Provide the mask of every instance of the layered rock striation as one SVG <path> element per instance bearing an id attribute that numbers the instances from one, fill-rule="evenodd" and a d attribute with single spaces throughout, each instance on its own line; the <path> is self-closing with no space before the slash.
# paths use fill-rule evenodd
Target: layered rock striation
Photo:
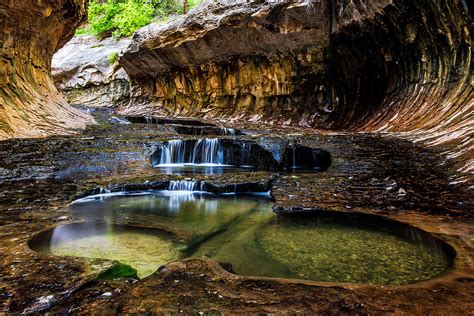
<path id="1" fill-rule="evenodd" d="M 93 122 L 92 118 L 85 114 L 70 107 L 64 98 L 58 93 L 51 76 L 51 60 L 53 53 L 65 44 L 73 35 L 75 28 L 84 20 L 86 12 L 84 0 L 60 0 L 44 1 L 22 0 L 8 0 L 0 2 L 0 139 L 12 137 L 37 137 L 55 134 L 65 134 L 70 133 L 75 129 L 83 128 L 88 124 Z"/>
<path id="2" fill-rule="evenodd" d="M 330 127 L 361 131 L 383 131 L 396 132 L 415 141 L 423 141 L 430 145 L 442 145 L 449 157 L 458 160 L 457 170 L 471 175 L 474 171 L 474 161 L 472 156 L 474 129 L 474 82 L 472 53 L 473 45 L 473 25 L 472 12 L 465 1 L 457 0 L 451 1 L 429 0 L 420 1 L 392 0 L 377 14 L 370 16 L 363 2 L 341 1 L 333 8 L 336 25 L 332 32 L 328 67 L 331 85 L 336 97 L 333 101 L 334 110 L 331 114 Z M 361 20 L 357 17 L 366 17 Z"/>
<path id="3" fill-rule="evenodd" d="M 163 26 L 151 25 L 136 33 L 130 46 L 119 61 L 132 80 L 132 103 L 127 112 L 259 120 L 296 125 L 357 131 L 381 131 L 396 132 L 411 139 L 445 147 L 449 157 L 459 160 L 458 171 L 473 172 L 474 164 L 468 153 L 473 147 L 473 129 L 474 82 L 472 68 L 473 26 L 472 13 L 465 1 L 424 0 L 420 1 L 400 0 L 322 0 L 297 3 L 279 2 L 248 2 L 226 4 L 210 1 L 192 11 L 185 17 Z"/>
<path id="4" fill-rule="evenodd" d="M 132 80 L 133 111 L 137 111 L 142 104 L 144 111 L 154 111 L 167 114 L 233 118 L 241 117 L 270 120 L 277 118 L 303 124 L 312 120 L 315 113 L 320 112 L 324 89 L 318 85 L 325 81 L 324 61 L 329 39 L 328 26 L 326 17 L 327 4 L 320 2 L 312 4 L 304 3 L 234 2 L 227 4 L 210 1 L 190 12 L 186 18 L 182 18 L 166 25 L 150 25 L 137 32 L 128 50 L 119 61 Z"/>

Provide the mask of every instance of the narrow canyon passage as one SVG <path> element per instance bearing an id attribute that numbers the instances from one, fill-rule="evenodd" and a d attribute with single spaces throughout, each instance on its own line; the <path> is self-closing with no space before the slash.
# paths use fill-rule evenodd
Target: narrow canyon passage
<path id="1" fill-rule="evenodd" d="M 166 2 L 57 0 L 48 2 L 24 0 L 0 3 L 0 253 L 0 313 L 118 313 L 255 314 L 267 313 L 344 314 L 474 314 L 473 143 L 474 76 L 472 69 L 472 8 L 464 1 L 390 0 L 274 2 L 170 1 Z"/>

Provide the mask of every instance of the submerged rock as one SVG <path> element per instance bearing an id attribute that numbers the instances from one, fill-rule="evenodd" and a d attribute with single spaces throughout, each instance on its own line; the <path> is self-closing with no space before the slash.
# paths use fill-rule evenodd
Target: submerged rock
<path id="1" fill-rule="evenodd" d="M 69 42 L 53 56 L 52 67 L 52 72 L 56 85 L 60 91 L 66 95 L 69 102 L 73 104 L 80 104 L 92 107 L 114 107 L 126 104 L 129 99 L 129 80 L 128 76 L 125 72 L 116 62 L 119 53 L 128 46 L 130 41 L 127 39 L 116 40 L 112 38 L 108 38 L 99 41 L 94 36 L 79 36 L 74 38 Z"/>

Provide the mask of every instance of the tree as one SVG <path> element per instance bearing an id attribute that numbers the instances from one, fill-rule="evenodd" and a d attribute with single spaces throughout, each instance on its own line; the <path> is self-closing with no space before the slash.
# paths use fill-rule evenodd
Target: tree
<path id="1" fill-rule="evenodd" d="M 183 0 L 183 14 L 187 14 L 188 12 L 188 0 Z"/>

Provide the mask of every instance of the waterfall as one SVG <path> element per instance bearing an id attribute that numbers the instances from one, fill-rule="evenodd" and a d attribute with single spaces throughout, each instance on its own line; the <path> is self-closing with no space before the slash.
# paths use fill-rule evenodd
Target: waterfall
<path id="1" fill-rule="evenodd" d="M 211 138 L 201 139 L 196 142 L 193 152 L 191 161 L 195 164 L 200 154 L 201 159 L 201 163 L 206 164 L 223 164 L 223 149 L 220 145 L 219 139 L 215 138 L 210 139 Z"/>
<path id="2" fill-rule="evenodd" d="M 161 165 L 165 164 L 180 163 L 184 163 L 186 145 L 185 141 L 181 140 L 171 140 L 161 145 L 161 152 L 160 163 Z"/>
<path id="3" fill-rule="evenodd" d="M 197 191 L 198 184 L 201 184 L 200 188 L 202 192 L 202 182 L 194 180 L 179 180 L 177 181 L 170 181 L 169 185 L 168 186 L 168 190 L 173 191 Z"/>
<path id="4" fill-rule="evenodd" d="M 161 145 L 161 150 L 159 164 L 163 166 L 175 164 L 205 164 L 220 165 L 224 164 L 224 150 L 218 138 L 207 138 L 203 139 L 200 139 L 196 141 L 190 140 L 171 140 L 166 142 Z M 194 142 L 194 148 L 190 147 L 190 142 Z"/>
<path id="5" fill-rule="evenodd" d="M 111 193 L 111 190 L 100 187 L 99 190 L 99 194 L 106 194 Z"/>
<path id="6" fill-rule="evenodd" d="M 221 127 L 221 131 L 222 135 L 227 135 L 234 136 L 236 135 L 235 130 L 236 129 L 231 128 Z"/>
<path id="7" fill-rule="evenodd" d="M 252 143 L 243 143 L 242 148 L 242 156 L 241 165 L 244 166 L 250 166 L 250 159 Z"/>

